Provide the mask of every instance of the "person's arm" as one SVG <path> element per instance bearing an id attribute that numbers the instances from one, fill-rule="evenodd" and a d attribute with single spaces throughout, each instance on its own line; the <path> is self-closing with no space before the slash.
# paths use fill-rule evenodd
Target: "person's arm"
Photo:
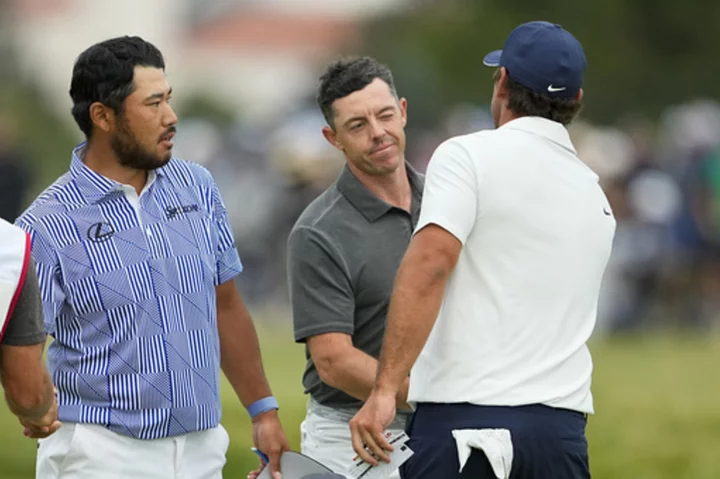
<path id="1" fill-rule="evenodd" d="M 34 345 L 18 346 L 0 345 L 0 377 L 5 394 L 6 401 L 11 412 L 16 415 L 22 424 L 26 427 L 37 429 L 35 432 L 43 438 L 43 434 L 55 432 L 57 426 L 51 431 L 49 427 L 57 421 L 57 408 L 52 380 L 43 362 L 44 343 Z"/>
<path id="2" fill-rule="evenodd" d="M 326 333 L 308 337 L 307 342 L 311 356 L 321 379 L 324 383 L 334 388 L 339 389 L 351 396 L 364 401 L 368 398 L 375 384 L 378 366 L 378 361 L 366 353 L 354 347 L 351 336 L 343 333 Z M 407 400 L 409 381 L 406 377 L 396 395 L 396 406 L 401 409 L 410 409 Z"/>
<path id="3" fill-rule="evenodd" d="M 355 303 L 350 276 L 341 254 L 328 238 L 317 230 L 307 227 L 297 227 L 291 234 L 288 241 L 288 266 L 291 302 L 296 341 L 305 341 L 313 362 L 322 381 L 329 386 L 341 390 L 351 396 L 364 401 L 368 398 L 374 384 L 377 372 L 377 360 L 353 345 Z M 406 403 L 407 380 L 397 395 L 397 407 L 410 408 Z"/>
<path id="4" fill-rule="evenodd" d="M 435 152 L 427 170 L 421 214 L 414 236 L 400 266 L 391 301 L 385 338 L 380 357 L 376 385 L 365 405 L 350 422 L 354 450 L 367 462 L 377 465 L 377 460 L 366 450 L 365 446 L 380 459 L 389 461 L 386 451 L 393 451 L 382 432 L 391 422 L 395 414 L 390 405 L 426 342 L 438 316 L 448 281 L 454 269 L 464 244 L 476 223 L 479 205 L 477 167 L 464 148 L 452 139 L 440 146 Z"/>
<path id="5" fill-rule="evenodd" d="M 59 426 L 57 419 L 57 406 L 52 380 L 43 360 L 45 336 L 39 287 L 34 262 L 28 261 L 27 271 L 16 303 L 9 320 L 0 348 L 0 377 L 9 409 L 15 414 L 26 428 L 25 434 L 32 437 L 45 437 L 55 431 Z"/>
<path id="6" fill-rule="evenodd" d="M 375 389 L 381 394 L 397 394 L 426 342 L 437 318 L 445 291 L 446 284 L 456 264 L 463 244 L 453 235 L 446 230 L 434 224 L 429 224 L 416 233 L 400 266 L 391 302 L 388 325 L 380 359 Z"/>
<path id="7" fill-rule="evenodd" d="M 242 403 L 251 414 L 253 426 L 253 442 L 257 448 L 269 458 L 269 465 L 273 479 L 280 477 L 280 457 L 283 452 L 290 449 L 289 444 L 280 423 L 275 402 L 263 369 L 260 348 L 255 328 L 250 315 L 236 287 L 234 279 L 243 269 L 236 248 L 226 209 L 217 187 L 213 184 L 212 189 L 214 210 L 213 215 L 217 235 L 216 254 L 216 291 L 217 319 L 222 370 Z"/>
<path id="8" fill-rule="evenodd" d="M 217 317 L 220 340 L 221 360 L 222 369 L 243 405 L 247 408 L 256 401 L 272 395 L 264 372 L 257 335 L 253 322 L 236 287 L 235 283 L 231 280 L 216 287 L 217 303 Z"/>

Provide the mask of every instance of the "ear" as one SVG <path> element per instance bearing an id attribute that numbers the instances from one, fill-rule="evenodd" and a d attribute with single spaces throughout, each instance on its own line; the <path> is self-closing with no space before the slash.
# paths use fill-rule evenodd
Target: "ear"
<path id="1" fill-rule="evenodd" d="M 583 90 L 584 89 L 580 88 L 575 98 L 577 101 L 581 101 L 583 97 Z"/>
<path id="2" fill-rule="evenodd" d="M 333 146 L 340 151 L 343 151 L 344 149 L 341 143 L 338 141 L 336 132 L 329 126 L 325 126 L 322 130 L 323 135 L 328 142 Z"/>
<path id="3" fill-rule="evenodd" d="M 500 67 L 500 75 L 495 85 L 496 93 L 499 98 L 503 98 L 507 96 L 507 88 L 506 84 L 508 76 L 507 71 L 505 67 Z"/>
<path id="4" fill-rule="evenodd" d="M 403 128 L 404 126 L 405 128 L 407 121 L 407 101 L 405 98 L 401 98 L 399 101 L 400 108 Z"/>
<path id="5" fill-rule="evenodd" d="M 115 125 L 115 114 L 113 110 L 100 102 L 93 102 L 89 108 L 89 113 L 92 124 L 103 132 L 108 133 Z"/>

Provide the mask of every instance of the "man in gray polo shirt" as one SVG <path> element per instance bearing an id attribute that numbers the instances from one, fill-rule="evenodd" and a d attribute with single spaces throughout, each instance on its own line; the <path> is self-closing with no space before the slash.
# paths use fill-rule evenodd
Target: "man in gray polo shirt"
<path id="1" fill-rule="evenodd" d="M 346 473 L 354 455 L 348 422 L 367 398 L 373 386 L 384 333 L 389 300 L 397 269 L 408 245 L 419 214 L 424 179 L 404 161 L 407 100 L 398 97 L 389 68 L 368 57 L 340 60 L 330 64 L 320 80 L 318 103 L 328 124 L 323 130 L 324 137 L 346 156 L 347 163 L 335 183 L 310 204 L 297 221 L 288 240 L 289 281 L 296 342 L 306 342 L 307 367 L 302 382 L 310 397 L 306 419 L 302 425 L 302 452 L 341 474 Z M 398 415 L 390 430 L 402 431 L 411 411 L 406 402 L 408 381 L 397 396 Z"/>

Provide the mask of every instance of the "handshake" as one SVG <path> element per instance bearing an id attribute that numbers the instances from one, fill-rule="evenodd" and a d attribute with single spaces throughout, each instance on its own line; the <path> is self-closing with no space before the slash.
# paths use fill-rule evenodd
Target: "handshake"
<path id="1" fill-rule="evenodd" d="M 38 416 L 18 415 L 19 423 L 24 427 L 24 435 L 29 438 L 36 439 L 46 438 L 58 430 L 62 424 L 58 419 L 58 413 L 57 390 L 55 390 L 50 408 L 43 414 Z"/>

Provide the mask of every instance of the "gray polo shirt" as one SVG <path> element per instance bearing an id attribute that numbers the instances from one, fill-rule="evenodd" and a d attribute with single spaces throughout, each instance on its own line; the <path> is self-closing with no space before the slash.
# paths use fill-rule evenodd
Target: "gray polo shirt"
<path id="1" fill-rule="evenodd" d="M 288 269 L 295 340 L 302 343 L 310 336 L 333 332 L 350 334 L 355 347 L 376 358 L 380 353 L 393 284 L 399 265 L 407 248 L 419 216 L 424 178 L 406 164 L 412 192 L 411 214 L 377 198 L 345 167 L 335 182 L 306 208 L 291 231 L 288 242 Z M 360 407 L 362 402 L 322 382 L 306 347 L 307 364 L 303 379 L 305 390 L 320 404 L 332 407 Z"/>

